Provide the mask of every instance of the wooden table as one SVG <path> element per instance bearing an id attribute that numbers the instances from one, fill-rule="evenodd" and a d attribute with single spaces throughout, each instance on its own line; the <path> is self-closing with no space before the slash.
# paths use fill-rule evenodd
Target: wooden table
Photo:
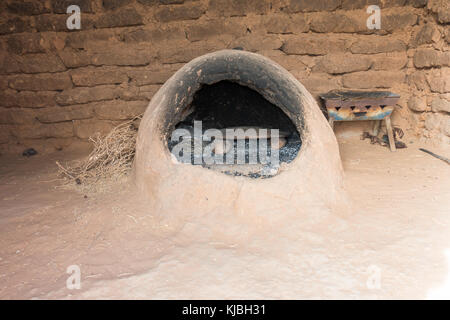
<path id="1" fill-rule="evenodd" d="M 373 134 L 378 136 L 381 121 L 385 121 L 391 151 L 396 151 L 395 142 L 390 118 L 395 106 L 399 100 L 400 96 L 391 92 L 385 91 L 340 91 L 334 90 L 319 96 L 324 100 L 329 119 L 330 125 L 333 129 L 335 121 L 353 121 L 370 120 L 374 121 Z"/>

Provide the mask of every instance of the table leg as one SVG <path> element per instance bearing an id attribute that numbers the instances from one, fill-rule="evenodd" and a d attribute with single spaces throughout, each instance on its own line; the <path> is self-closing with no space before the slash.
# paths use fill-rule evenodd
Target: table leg
<path id="1" fill-rule="evenodd" d="M 334 128 L 334 119 L 333 118 L 329 118 L 329 123 L 331 127 L 332 131 Z"/>
<path id="2" fill-rule="evenodd" d="M 391 124 L 391 120 L 389 115 L 388 117 L 385 118 L 385 122 L 388 135 L 389 143 L 391 151 L 396 151 L 395 141 Z"/>
<path id="3" fill-rule="evenodd" d="M 378 136 L 379 131 L 381 123 L 381 120 L 376 120 L 374 121 L 373 130 L 373 134 L 374 136 Z"/>

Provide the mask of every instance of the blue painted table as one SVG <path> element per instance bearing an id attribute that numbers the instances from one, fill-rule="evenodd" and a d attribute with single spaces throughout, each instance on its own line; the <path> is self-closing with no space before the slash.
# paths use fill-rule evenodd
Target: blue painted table
<path id="1" fill-rule="evenodd" d="M 330 125 L 333 129 L 335 121 L 351 121 L 370 120 L 374 121 L 373 135 L 378 135 L 381 121 L 385 121 L 391 152 L 396 150 L 393 132 L 390 118 L 395 106 L 399 100 L 400 96 L 391 92 L 385 91 L 340 91 L 334 90 L 319 96 L 324 100 L 329 119 Z"/>

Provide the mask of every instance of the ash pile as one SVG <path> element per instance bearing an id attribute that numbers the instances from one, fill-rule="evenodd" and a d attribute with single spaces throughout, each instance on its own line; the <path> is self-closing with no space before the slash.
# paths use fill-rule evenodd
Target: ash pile
<path id="1" fill-rule="evenodd" d="M 200 121 L 195 121 L 194 126 L 188 125 L 180 125 L 173 133 L 168 145 L 169 150 L 178 163 L 197 165 L 209 169 L 218 171 L 233 176 L 243 176 L 251 178 L 269 178 L 278 174 L 281 163 L 289 163 L 295 159 L 301 147 L 301 140 L 297 132 L 287 132 L 276 129 L 268 129 L 256 127 L 234 127 L 222 129 L 214 129 L 202 130 Z"/>

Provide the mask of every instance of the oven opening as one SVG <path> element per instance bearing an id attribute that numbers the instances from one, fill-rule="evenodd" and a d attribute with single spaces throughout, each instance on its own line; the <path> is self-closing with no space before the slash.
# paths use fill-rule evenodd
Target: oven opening
<path id="1" fill-rule="evenodd" d="M 168 148 L 177 162 L 194 165 L 199 165 L 207 169 L 216 170 L 229 175 L 253 178 L 269 178 L 278 174 L 282 163 L 289 163 L 295 159 L 301 147 L 301 137 L 296 127 L 289 117 L 277 106 L 267 100 L 258 92 L 250 88 L 231 81 L 221 81 L 211 85 L 203 85 L 194 95 L 192 102 L 182 112 L 182 120 L 176 124 L 173 132 L 169 135 Z"/>

